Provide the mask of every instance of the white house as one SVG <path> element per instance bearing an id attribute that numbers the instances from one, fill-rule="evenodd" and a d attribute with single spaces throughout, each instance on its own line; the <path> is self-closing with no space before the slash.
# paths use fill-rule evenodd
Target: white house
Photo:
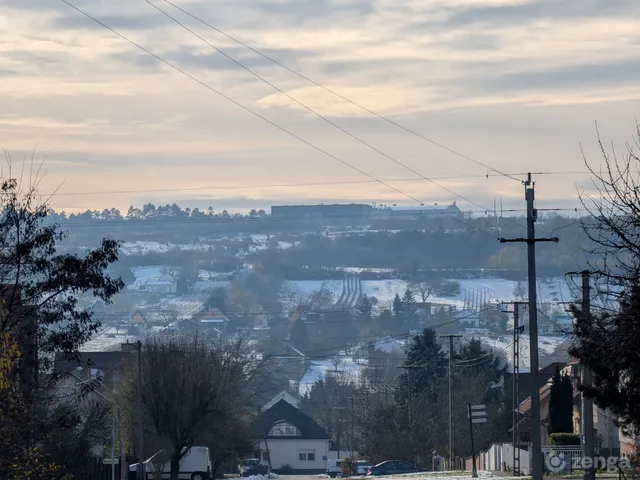
<path id="1" fill-rule="evenodd" d="M 327 458 L 330 447 L 329 435 L 317 422 L 286 400 L 296 401 L 294 397 L 280 394 L 280 400 L 272 401 L 265 405 L 266 409 L 255 419 L 253 428 L 254 438 L 259 451 L 260 459 L 263 465 L 271 465 L 272 470 L 277 472 L 287 466 L 291 467 L 295 474 L 317 474 L 326 472 Z"/>
<path id="2" fill-rule="evenodd" d="M 143 283 L 140 284 L 139 289 L 141 291 L 151 293 L 165 294 L 176 293 L 177 291 L 177 281 L 172 275 L 168 274 L 164 274 L 159 277 L 154 279 L 149 279 Z"/>

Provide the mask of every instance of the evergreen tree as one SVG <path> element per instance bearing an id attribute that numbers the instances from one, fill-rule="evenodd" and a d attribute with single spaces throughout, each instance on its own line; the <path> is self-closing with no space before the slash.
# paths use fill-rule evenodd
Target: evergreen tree
<path id="1" fill-rule="evenodd" d="M 401 299 L 398 293 L 396 293 L 396 294 L 393 301 L 393 312 L 394 316 L 399 317 L 403 316 L 402 315 L 402 310 L 403 304 Z"/>
<path id="2" fill-rule="evenodd" d="M 559 368 L 556 367 L 551 386 L 549 405 L 549 433 L 573 433 L 573 390 L 570 378 L 566 375 L 562 375 Z"/>
<path id="3" fill-rule="evenodd" d="M 372 303 L 370 299 L 368 298 L 366 294 L 365 294 L 359 303 L 358 308 L 360 315 L 367 319 L 370 319 L 372 315 Z"/>
<path id="4" fill-rule="evenodd" d="M 507 432 L 512 423 L 512 405 L 505 402 L 503 389 L 499 386 L 506 369 L 505 364 L 495 353 L 491 348 L 483 344 L 480 340 L 473 339 L 468 343 L 463 343 L 456 348 L 455 360 L 456 364 L 454 384 L 464 386 L 455 397 L 455 418 L 463 418 L 467 416 L 468 403 L 486 405 L 487 411 L 487 424 L 477 431 L 476 446 L 481 449 L 488 447 L 494 441 L 508 440 Z M 456 452 L 462 455 L 471 455 L 471 450 L 470 440 L 468 436 L 456 436 Z M 446 416 L 446 409 L 441 413 Z"/>
<path id="5" fill-rule="evenodd" d="M 403 321 L 409 325 L 413 325 L 417 318 L 416 302 L 414 294 L 410 288 L 407 288 L 403 295 L 402 300 L 402 313 Z"/>
<path id="6" fill-rule="evenodd" d="M 620 311 L 612 314 L 607 312 L 599 314 L 586 315 L 577 307 L 572 308 L 576 321 L 574 325 L 574 342 L 569 350 L 570 354 L 578 359 L 592 371 L 592 387 L 580 387 L 601 409 L 610 409 L 619 420 L 623 430 L 630 433 L 640 431 L 640 364 L 637 359 L 640 348 L 640 330 L 637 325 L 640 314 L 640 286 L 634 286 L 622 298 Z"/>
<path id="7" fill-rule="evenodd" d="M 437 335 L 433 329 L 425 329 L 420 333 L 412 338 L 407 350 L 407 357 L 404 363 L 405 370 L 399 377 L 399 386 L 396 392 L 396 400 L 402 404 L 406 404 L 410 397 L 428 392 L 425 398 L 435 401 L 438 397 L 440 390 L 433 386 L 441 384 L 446 376 L 447 366 L 447 358 L 437 341 Z"/>

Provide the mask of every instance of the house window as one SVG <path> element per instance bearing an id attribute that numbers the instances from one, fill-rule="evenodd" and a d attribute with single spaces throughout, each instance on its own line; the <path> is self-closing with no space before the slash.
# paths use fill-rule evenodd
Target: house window
<path id="1" fill-rule="evenodd" d="M 269 432 L 269 436 L 301 436 L 301 433 L 298 428 L 291 424 L 285 421 L 279 421 L 273 426 Z"/>
<path id="2" fill-rule="evenodd" d="M 302 461 L 315 461 L 315 452 L 299 452 L 299 460 Z"/>
<path id="3" fill-rule="evenodd" d="M 263 453 L 262 451 L 262 461 L 264 461 L 268 462 L 269 460 L 269 456 L 268 452 L 264 451 Z"/>

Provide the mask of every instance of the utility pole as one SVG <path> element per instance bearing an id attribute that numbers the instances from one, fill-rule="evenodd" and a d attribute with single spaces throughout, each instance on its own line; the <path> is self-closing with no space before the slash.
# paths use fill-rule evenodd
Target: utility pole
<path id="1" fill-rule="evenodd" d="M 116 439 L 116 433 L 115 435 L 116 427 L 116 420 L 114 415 L 112 418 L 112 434 L 111 457 L 111 480 L 115 480 L 115 455 L 116 447 L 115 449 Z"/>
<path id="2" fill-rule="evenodd" d="M 519 339 L 520 335 L 524 330 L 524 325 L 519 326 L 519 307 L 525 302 L 514 302 L 514 335 L 513 388 L 513 425 L 512 429 L 513 441 L 513 472 L 515 476 L 520 476 L 520 459 L 519 438 L 519 423 L 520 419 L 519 404 L 519 352 L 520 348 Z"/>
<path id="3" fill-rule="evenodd" d="M 528 173 L 527 179 L 524 183 L 525 189 L 525 197 L 527 205 L 527 237 L 511 239 L 500 238 L 500 243 L 526 243 L 528 248 L 528 282 L 529 296 L 528 300 L 529 310 L 530 361 L 531 401 L 531 424 L 532 480 L 543 480 L 543 464 L 541 430 L 541 414 L 540 410 L 538 340 L 537 305 L 537 284 L 535 246 L 537 242 L 558 242 L 558 238 L 535 238 L 535 223 L 537 219 L 537 210 L 534 205 L 535 199 L 535 184 L 532 180 L 531 173 Z"/>
<path id="4" fill-rule="evenodd" d="M 513 344 L 513 363 L 512 396 L 512 445 L 513 449 L 512 454 L 512 469 L 514 475 L 520 476 L 520 450 L 517 446 L 519 442 L 519 422 L 520 418 L 519 405 L 519 353 L 520 347 L 519 340 L 520 336 L 524 331 L 524 325 L 519 325 L 519 315 L 520 311 L 519 306 L 528 304 L 527 302 L 516 301 L 510 302 L 513 306 L 513 312 L 503 310 L 503 312 L 513 314 L 514 323 Z"/>
<path id="5" fill-rule="evenodd" d="M 141 480 L 145 477 L 144 471 L 145 465 L 143 464 L 144 460 L 143 451 L 143 429 L 142 406 L 142 359 L 141 350 L 142 346 L 141 341 L 137 340 L 137 418 L 138 455 L 137 475 L 136 479 Z"/>
<path id="6" fill-rule="evenodd" d="M 581 398 L 581 422 L 582 450 L 583 458 L 594 459 L 594 433 L 593 410 L 593 400 L 586 396 L 582 391 Z M 586 270 L 581 272 L 567 272 L 567 275 L 580 275 L 582 279 L 582 314 L 586 316 L 590 315 L 591 306 L 590 293 L 590 272 Z M 581 377 L 580 383 L 584 386 L 591 386 L 591 373 L 587 366 L 582 364 L 580 369 Z M 595 480 L 595 472 L 594 468 L 585 468 L 584 473 L 584 480 Z"/>
<path id="7" fill-rule="evenodd" d="M 123 450 L 123 446 L 121 428 L 121 419 L 120 410 L 118 406 L 117 411 L 117 431 L 119 444 L 120 470 L 120 479 L 122 480 L 126 479 L 127 475 L 127 467 L 125 464 L 125 460 Z"/>
<path id="8" fill-rule="evenodd" d="M 454 446 L 455 442 L 454 413 L 454 395 L 453 374 L 454 364 L 453 360 L 454 352 L 453 339 L 461 337 L 463 336 L 460 334 L 451 334 L 447 335 L 441 335 L 440 338 L 449 338 L 449 470 L 455 470 L 455 457 Z"/>
<path id="9" fill-rule="evenodd" d="M 584 446 L 584 458 L 594 459 L 594 433 L 593 410 L 593 400 L 587 396 L 582 391 L 582 410 L 583 424 Z M 582 280 L 582 312 L 585 316 L 590 315 L 590 273 L 586 271 L 581 272 Z M 587 366 L 583 364 L 581 370 L 581 382 L 583 386 L 590 387 L 592 382 L 591 377 L 591 373 Z M 586 468 L 584 472 L 584 480 L 595 480 L 595 471 L 592 464 L 591 468 Z"/>

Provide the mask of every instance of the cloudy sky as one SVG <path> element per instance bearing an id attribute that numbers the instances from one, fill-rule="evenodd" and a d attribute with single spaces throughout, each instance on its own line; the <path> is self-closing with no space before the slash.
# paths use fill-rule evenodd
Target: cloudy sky
<path id="1" fill-rule="evenodd" d="M 59 0 L 0 0 L 0 146 L 12 154 L 14 169 L 26 159 L 44 167 L 43 192 L 57 191 L 53 206 L 70 211 L 115 206 L 122 209 L 148 201 L 237 209 L 283 202 L 354 201 L 407 204 L 457 201 L 468 209 L 493 206 L 494 197 L 502 198 L 506 207 L 522 207 L 523 189 L 516 181 L 498 176 L 485 177 L 488 168 L 404 131 L 285 70 L 161 0 L 148 0 L 297 101 L 292 100 L 233 62 L 143 0 L 68 0 L 72 3 L 191 76 L 185 76 L 101 26 Z M 562 172 L 536 177 L 540 206 L 574 207 L 577 189 L 588 187 L 580 144 L 596 168 L 600 161 L 595 145 L 595 121 L 605 139 L 620 146 L 631 137 L 640 101 L 640 3 L 636 0 L 173 0 L 178 6 L 316 82 L 428 138 L 502 172 Z M 309 110 L 337 124 L 343 132 Z"/>

